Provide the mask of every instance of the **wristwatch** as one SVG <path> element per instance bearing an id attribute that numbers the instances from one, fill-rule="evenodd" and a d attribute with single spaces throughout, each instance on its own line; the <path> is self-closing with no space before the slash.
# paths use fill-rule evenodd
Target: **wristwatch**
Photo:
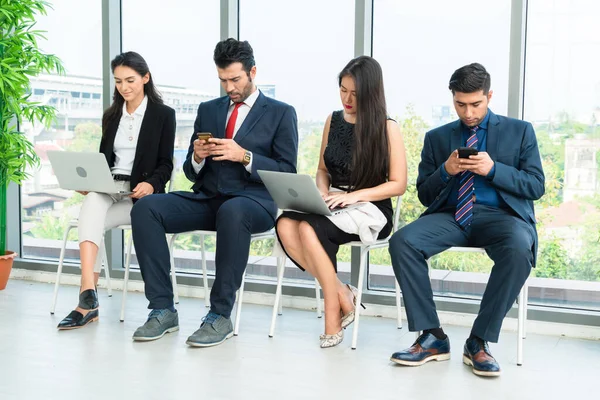
<path id="1" fill-rule="evenodd" d="M 247 149 L 244 153 L 244 154 L 242 162 L 243 165 L 246 166 L 251 162 L 252 158 L 252 153 L 249 151 Z"/>

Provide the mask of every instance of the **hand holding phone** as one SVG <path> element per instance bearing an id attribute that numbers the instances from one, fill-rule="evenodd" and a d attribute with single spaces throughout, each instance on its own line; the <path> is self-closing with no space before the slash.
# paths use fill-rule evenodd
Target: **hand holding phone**
<path id="1" fill-rule="evenodd" d="M 469 158 L 470 155 L 477 155 L 478 153 L 477 149 L 472 147 L 460 147 L 458 150 L 458 157 L 461 158 Z"/>
<path id="2" fill-rule="evenodd" d="M 206 158 L 210 155 L 210 148 L 214 147 L 215 145 L 208 142 L 208 138 L 209 139 L 213 137 L 211 133 L 207 132 L 197 132 L 197 140 L 194 141 L 194 158 L 197 163 L 200 163 Z"/>

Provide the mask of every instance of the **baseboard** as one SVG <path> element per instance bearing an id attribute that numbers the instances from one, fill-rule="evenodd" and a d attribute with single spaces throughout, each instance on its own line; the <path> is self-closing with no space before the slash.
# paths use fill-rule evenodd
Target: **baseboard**
<path id="1" fill-rule="evenodd" d="M 540 321 L 528 320 L 526 324 L 527 333 L 555 336 L 562 336 L 581 339 L 600 340 L 600 327 Z M 52 272 L 13 268 L 10 278 L 45 283 L 55 283 L 56 273 Z M 475 318 L 474 314 L 439 311 L 438 314 L 442 325 L 451 325 L 467 327 L 471 327 Z M 307 310 L 316 310 L 315 298 L 282 295 L 283 307 Z M 376 304 L 368 304 L 367 310 L 361 310 L 361 315 L 393 319 L 397 317 L 396 307 Z M 244 303 L 272 306 L 274 301 L 274 294 L 268 293 L 244 291 Z M 179 297 L 204 298 L 206 293 L 202 287 L 178 284 Z M 80 282 L 80 275 L 63 273 L 61 277 L 61 285 L 69 285 L 78 286 Z M 502 330 L 517 332 L 517 318 L 505 318 Z M 143 282 L 136 280 L 129 280 L 128 287 L 128 292 L 143 292 Z M 123 280 L 113 278 L 110 283 L 113 290 L 122 291 L 123 287 Z M 403 328 L 407 329 L 406 315 L 403 310 L 402 316 Z M 100 278 L 98 286 L 102 288 L 107 286 L 104 278 Z"/>

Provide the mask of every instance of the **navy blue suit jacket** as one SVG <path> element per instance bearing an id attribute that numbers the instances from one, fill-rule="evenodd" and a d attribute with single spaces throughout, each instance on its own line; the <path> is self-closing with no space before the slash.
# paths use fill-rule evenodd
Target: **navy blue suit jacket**
<path id="1" fill-rule="evenodd" d="M 488 109 L 490 115 L 487 136 L 487 152 L 495 164 L 495 174 L 490 183 L 513 211 L 526 222 L 531 225 L 535 234 L 534 253 L 534 266 L 537 252 L 537 235 L 533 201 L 541 198 L 545 191 L 545 179 L 536 138 L 532 125 L 528 122 L 497 115 Z M 448 158 L 451 153 L 462 145 L 462 129 L 460 119 L 434 129 L 426 133 L 420 162 L 417 183 L 418 196 L 423 205 L 428 207 L 423 215 L 434 213 L 444 208 L 457 176 L 452 177 L 447 184 L 440 175 L 440 167 Z"/>
<path id="2" fill-rule="evenodd" d="M 226 96 L 200 104 L 195 122 L 188 152 L 183 168 L 186 175 L 194 184 L 192 188 L 193 192 L 177 192 L 178 195 L 198 199 L 209 199 L 219 195 L 236 196 L 244 196 L 257 202 L 262 206 L 275 218 L 277 211 L 277 207 L 257 173 L 257 170 L 268 170 L 295 173 L 297 160 L 298 144 L 297 115 L 293 107 L 284 103 L 267 97 L 260 93 L 255 103 L 233 138 L 242 148 L 252 152 L 252 170 L 250 174 L 241 163 L 226 161 L 215 161 L 209 156 L 202 169 L 196 175 L 191 162 L 193 155 L 193 145 L 197 132 L 211 132 L 215 138 L 225 138 L 225 128 L 230 99 Z"/>

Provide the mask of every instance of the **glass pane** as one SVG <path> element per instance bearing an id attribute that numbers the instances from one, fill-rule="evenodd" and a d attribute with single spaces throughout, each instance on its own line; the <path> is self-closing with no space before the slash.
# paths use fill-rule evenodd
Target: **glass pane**
<path id="1" fill-rule="evenodd" d="M 478 0 L 459 0 L 450 2 L 443 0 L 420 2 L 401 0 L 374 0 L 373 55 L 382 65 L 386 87 L 389 114 L 400 123 L 407 153 L 409 187 L 402 199 L 401 224 L 413 222 L 425 209 L 417 198 L 416 183 L 424 135 L 429 130 L 457 119 L 448 85 L 451 74 L 459 67 L 474 62 L 482 63 L 491 74 L 493 95 L 490 107 L 495 113 L 506 115 L 507 109 L 509 61 L 510 17 L 511 0 L 488 1 L 484 8 Z M 436 295 L 467 297 L 480 297 L 484 290 L 492 263 L 484 254 L 447 252 L 431 259 L 432 284 Z M 394 276 L 387 248 L 370 252 L 369 284 L 371 288 L 392 290 L 394 286 Z"/>
<path id="2" fill-rule="evenodd" d="M 240 39 L 249 41 L 254 50 L 257 68 L 257 85 L 264 94 L 285 102 L 295 107 L 298 116 L 299 138 L 298 172 L 315 176 L 318 164 L 319 152 L 324 122 L 330 113 L 341 108 L 337 78 L 339 72 L 353 56 L 354 36 L 354 4 L 345 0 L 288 2 L 276 0 L 240 0 Z M 268 264 L 270 268 L 249 267 L 248 273 L 275 276 L 275 259 L 268 257 L 260 264 Z M 266 242 L 252 246 L 251 256 L 263 258 L 271 253 L 271 244 Z M 349 252 L 341 248 L 338 257 L 339 263 L 338 268 L 342 275 L 349 274 Z M 289 261 L 286 277 L 307 279 L 308 275 L 299 270 Z"/>
<path id="3" fill-rule="evenodd" d="M 66 76 L 42 75 L 31 80 L 32 100 L 57 107 L 58 117 L 49 129 L 40 124 L 32 125 L 24 122 L 22 129 L 33 143 L 42 162 L 39 170 L 31 171 L 32 177 L 22 185 L 22 224 L 24 257 L 47 259 L 57 259 L 61 248 L 64 229 L 70 219 L 78 216 L 82 195 L 60 189 L 47 157 L 47 150 L 98 151 L 101 136 L 102 92 L 101 2 L 84 2 L 73 0 L 57 0 L 52 2 L 53 9 L 48 9 L 48 16 L 38 16 L 36 28 L 46 31 L 47 40 L 39 43 L 44 52 L 57 54 L 62 60 L 66 70 Z M 66 258 L 78 260 L 79 253 L 75 229 L 69 236 Z"/>
<path id="4" fill-rule="evenodd" d="M 538 0 L 529 0 L 528 20 L 524 118 L 534 124 L 546 176 L 546 194 L 536 205 L 540 243 L 537 268 L 533 272 L 530 281 L 529 301 L 533 303 L 596 310 L 600 309 L 600 197 L 600 83 L 598 72 L 600 65 L 600 31 L 596 27 L 596 17 L 600 12 L 600 3 L 592 1 L 549 2 Z"/>
<path id="5" fill-rule="evenodd" d="M 148 64 L 154 80 L 166 104 L 175 109 L 177 123 L 175 149 L 174 153 L 176 174 L 171 190 L 189 190 L 193 184 L 183 175 L 182 166 L 186 156 L 199 103 L 220 97 L 220 87 L 213 59 L 214 47 L 219 40 L 220 2 L 209 0 L 180 0 L 170 3 L 167 8 L 164 1 L 156 0 L 122 0 L 122 43 L 123 51 L 135 51 L 142 55 Z M 183 234 L 176 240 L 174 253 L 176 269 L 198 271 L 200 267 L 199 259 L 200 239 L 198 235 Z M 209 258 L 214 258 L 214 239 L 209 237 L 206 241 Z M 132 265 L 138 264 L 135 255 L 132 259 Z"/>

